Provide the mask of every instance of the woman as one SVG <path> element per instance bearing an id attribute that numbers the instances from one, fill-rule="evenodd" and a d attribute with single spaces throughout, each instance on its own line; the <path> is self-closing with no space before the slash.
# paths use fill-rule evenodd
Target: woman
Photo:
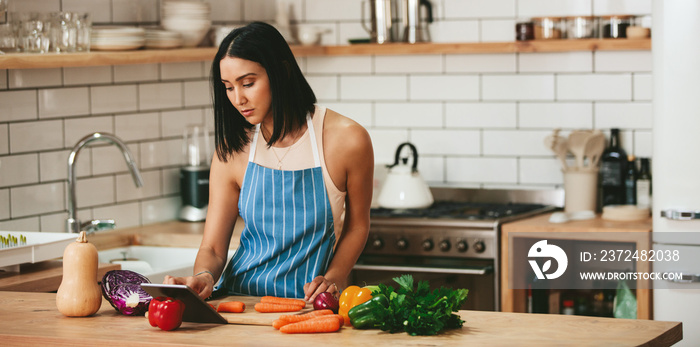
<path id="1" fill-rule="evenodd" d="M 165 283 L 189 285 L 205 299 L 215 290 L 224 294 L 265 295 L 303 298 L 311 302 L 319 293 L 327 291 L 337 295 L 347 284 L 347 277 L 365 245 L 368 231 L 373 175 L 373 151 L 369 135 L 359 124 L 333 111 L 315 105 L 316 99 L 284 38 L 271 25 L 256 22 L 233 31 L 222 41 L 211 68 L 214 102 L 216 153 L 211 163 L 209 203 L 203 238 L 194 266 L 195 275 L 190 277 L 166 277 Z M 224 269 L 233 228 L 239 214 L 245 222 L 238 249 Z"/>

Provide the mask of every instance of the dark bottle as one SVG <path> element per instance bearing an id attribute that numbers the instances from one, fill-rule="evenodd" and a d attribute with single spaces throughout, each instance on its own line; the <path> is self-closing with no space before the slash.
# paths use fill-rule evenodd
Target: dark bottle
<path id="1" fill-rule="evenodd" d="M 651 208 L 651 198 L 652 194 L 651 185 L 651 175 L 649 159 L 647 158 L 640 158 L 640 170 L 638 174 L 636 185 L 636 201 L 638 206 L 642 208 Z"/>
<path id="2" fill-rule="evenodd" d="M 625 188 L 625 178 L 627 159 L 627 153 L 621 148 L 620 143 L 619 129 L 611 129 L 611 134 L 609 146 L 604 151 L 601 157 L 600 178 L 601 194 L 602 206 L 625 204 L 626 189 Z"/>
<path id="3" fill-rule="evenodd" d="M 529 284 L 528 289 L 528 313 L 549 313 L 549 292 L 547 283 L 541 280 L 539 280 L 535 277 L 533 280 L 532 284 Z"/>
<path id="4" fill-rule="evenodd" d="M 638 203 L 636 201 L 637 191 L 636 187 L 637 179 L 636 161 L 634 155 L 628 155 L 627 169 L 625 176 L 625 185 L 626 191 L 625 196 L 627 205 L 635 205 Z"/>

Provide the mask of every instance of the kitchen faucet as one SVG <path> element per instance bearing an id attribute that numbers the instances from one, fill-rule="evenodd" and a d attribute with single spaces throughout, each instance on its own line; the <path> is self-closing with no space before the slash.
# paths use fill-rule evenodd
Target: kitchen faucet
<path id="1" fill-rule="evenodd" d="M 79 233 L 82 229 L 90 233 L 100 230 L 108 229 L 112 229 L 116 226 L 114 220 L 93 220 L 81 224 L 77 217 L 76 182 L 75 164 L 78 155 L 83 147 L 92 142 L 97 141 L 106 141 L 118 147 L 121 151 L 131 172 L 134 182 L 137 187 L 143 186 L 143 182 L 140 173 L 130 152 L 124 143 L 120 139 L 113 135 L 106 133 L 95 132 L 80 139 L 71 152 L 68 158 L 68 188 L 69 192 L 68 199 L 68 210 L 69 216 L 66 222 L 66 232 Z"/>

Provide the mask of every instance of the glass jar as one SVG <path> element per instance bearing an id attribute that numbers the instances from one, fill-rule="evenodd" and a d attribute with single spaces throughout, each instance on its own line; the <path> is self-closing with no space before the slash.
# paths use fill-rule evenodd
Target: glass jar
<path id="1" fill-rule="evenodd" d="M 532 22 L 520 22 L 516 24 L 516 40 L 519 41 L 523 41 L 532 40 L 535 38 L 534 35 L 534 27 Z"/>
<path id="2" fill-rule="evenodd" d="M 534 35 L 536 40 L 545 39 L 559 39 L 563 38 L 563 18 L 559 17 L 539 17 L 533 18 L 534 28 Z"/>
<path id="3" fill-rule="evenodd" d="M 626 33 L 627 29 L 632 23 L 633 16 L 629 15 L 613 15 L 609 16 L 604 16 L 600 17 L 600 33 L 602 38 L 625 38 L 627 37 Z"/>
<path id="4" fill-rule="evenodd" d="M 626 30 L 626 35 L 628 39 L 642 39 L 650 37 L 651 31 L 651 16 L 638 16 L 632 19 L 630 26 Z"/>
<path id="5" fill-rule="evenodd" d="M 573 16 L 571 17 L 566 17 L 565 22 L 565 37 L 570 39 L 574 39 L 595 38 L 597 26 L 596 25 L 596 18 L 591 16 Z"/>

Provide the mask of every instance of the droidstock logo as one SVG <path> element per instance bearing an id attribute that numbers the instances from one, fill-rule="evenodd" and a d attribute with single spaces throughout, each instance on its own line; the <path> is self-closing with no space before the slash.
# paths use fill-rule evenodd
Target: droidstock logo
<path id="1" fill-rule="evenodd" d="M 529 262 L 538 279 L 555 279 L 560 277 L 566 270 L 568 263 L 568 259 L 565 252 L 558 246 L 551 244 L 547 244 L 547 240 L 541 240 L 532 245 L 528 253 Z M 552 259 L 547 259 L 544 263 L 541 269 L 536 260 L 530 258 L 553 258 L 557 263 L 556 271 L 552 273 L 546 273 L 552 266 Z"/>

